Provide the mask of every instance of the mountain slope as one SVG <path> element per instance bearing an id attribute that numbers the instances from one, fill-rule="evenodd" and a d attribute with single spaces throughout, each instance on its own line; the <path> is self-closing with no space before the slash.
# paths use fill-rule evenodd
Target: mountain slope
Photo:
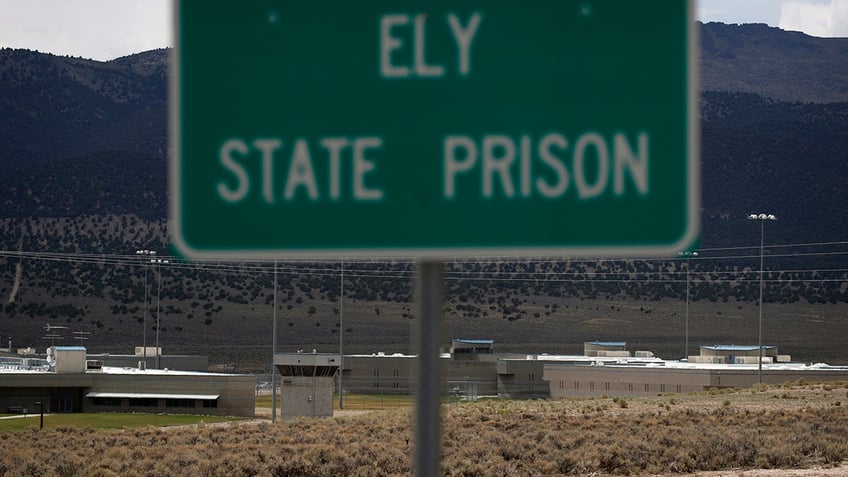
<path id="1" fill-rule="evenodd" d="M 56 321 L 98 332 L 91 344 L 117 352 L 138 344 L 147 271 L 133 251 L 146 247 L 167 254 L 167 106 L 168 50 L 146 52 L 104 63 L 7 49 L 0 51 L 0 261 L 0 327 L 22 343 L 39 343 L 45 321 Z M 702 216 L 702 261 L 692 261 L 691 297 L 700 318 L 693 323 L 693 342 L 720 342 L 744 335 L 756 313 L 759 227 L 745 218 L 750 211 L 776 213 L 780 221 L 767 227 L 766 246 L 847 241 L 848 237 L 848 56 L 844 39 L 819 39 L 758 25 L 702 25 L 701 168 Z M 458 262 L 449 266 L 447 324 L 453 335 L 492 337 L 521 351 L 577 351 L 578 340 L 620 337 L 661 353 L 679 353 L 678 328 L 690 261 L 672 260 L 529 260 Z M 269 263 L 240 265 L 173 263 L 161 274 L 164 332 L 169 352 L 210 352 L 244 359 L 251 346 L 264 358 L 272 280 Z M 764 297 L 770 315 L 766 338 L 788 344 L 809 359 L 844 359 L 844 324 L 848 287 L 844 249 L 819 247 L 809 254 L 776 248 L 767 251 Z M 377 349 L 406 351 L 412 295 L 412 263 L 346 262 L 345 321 L 352 331 L 344 339 L 362 353 Z M 294 345 L 336 343 L 339 275 L 335 263 L 286 263 L 281 278 L 282 341 Z M 826 325 L 810 325 L 809 316 Z"/>
<path id="2" fill-rule="evenodd" d="M 797 32 L 789 32 L 762 24 L 728 25 L 717 23 L 701 24 L 701 90 L 748 92 L 782 101 L 827 103 L 848 101 L 848 38 L 816 38 Z"/>
<path id="3" fill-rule="evenodd" d="M 808 104 L 778 102 L 748 93 L 705 92 L 702 98 L 702 202 L 703 208 L 702 245 L 712 247 L 751 243 L 752 234 L 740 234 L 740 230 L 756 229 L 746 223 L 746 213 L 764 211 L 779 215 L 780 223 L 770 235 L 775 243 L 815 243 L 848 239 L 848 190 L 845 186 L 848 167 L 848 103 Z"/>
<path id="4" fill-rule="evenodd" d="M 2 49 L 0 53 L 0 160 L 0 171 L 15 167 L 39 165 L 52 160 L 79 157 L 100 151 L 119 150 L 137 153 L 150 157 L 164 157 L 166 153 L 168 51 L 157 50 L 115 60 L 106 63 L 37 53 L 25 50 Z"/>

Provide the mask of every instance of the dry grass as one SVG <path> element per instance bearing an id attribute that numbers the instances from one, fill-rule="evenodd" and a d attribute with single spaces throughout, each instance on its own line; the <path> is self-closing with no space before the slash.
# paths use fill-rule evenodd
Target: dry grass
<path id="1" fill-rule="evenodd" d="M 744 469 L 836 467 L 848 460 L 848 383 L 820 385 L 793 385 L 727 392 L 659 396 L 627 400 L 625 407 L 612 397 L 557 401 L 487 401 L 447 404 L 443 408 L 443 474 L 453 476 L 556 475 L 633 475 L 683 473 L 734 469 L 736 476 Z M 124 430 L 60 429 L 42 432 L 32 427 L 24 431 L 0 433 L 0 475 L 83 476 L 165 476 L 178 475 L 221 476 L 246 475 L 279 476 L 410 475 L 413 443 L 409 408 L 327 419 L 260 422 Z"/>

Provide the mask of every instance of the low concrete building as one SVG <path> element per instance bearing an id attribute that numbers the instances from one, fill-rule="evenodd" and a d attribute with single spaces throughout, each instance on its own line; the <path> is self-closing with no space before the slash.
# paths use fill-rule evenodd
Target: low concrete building
<path id="1" fill-rule="evenodd" d="M 584 355 L 534 355 L 495 353 L 493 340 L 454 339 L 450 351 L 441 355 L 442 375 L 444 379 L 443 393 L 466 399 L 475 399 L 480 396 L 494 396 L 511 399 L 536 399 L 609 395 L 630 396 L 682 393 L 720 387 L 749 387 L 757 382 L 758 347 L 754 346 L 722 345 L 701 347 L 701 355 L 690 357 L 689 361 L 666 361 L 658 358 L 648 351 L 629 352 L 624 342 L 593 341 L 584 343 Z M 350 355 L 343 357 L 342 382 L 344 392 L 370 394 L 409 394 L 415 392 L 416 355 L 374 353 L 369 355 Z M 767 383 L 780 383 L 802 379 L 814 381 L 848 380 L 848 367 L 788 363 L 788 355 L 778 355 L 776 346 L 764 347 L 763 380 Z M 318 382 L 307 381 L 297 400 L 306 402 L 309 408 L 294 415 L 313 415 L 310 398 L 315 399 Z M 328 374 L 323 376 L 323 400 L 332 401 L 334 379 Z M 314 415 L 331 415 L 331 401 L 323 409 Z M 295 354 L 301 358 L 310 354 Z"/>
<path id="2" fill-rule="evenodd" d="M 660 394 L 698 392 L 714 388 L 749 387 L 757 383 L 758 366 L 749 364 L 713 364 L 655 360 L 651 361 L 635 358 L 610 363 L 598 362 L 586 364 L 562 363 L 545 363 L 544 368 L 544 379 L 550 383 L 550 394 L 551 398 L 584 397 L 604 395 L 617 396 L 650 396 Z M 769 384 L 780 384 L 804 379 L 810 381 L 831 381 L 848 379 L 848 367 L 819 364 L 809 365 L 798 363 L 763 364 L 762 382 Z"/>
<path id="3" fill-rule="evenodd" d="M 50 349 L 48 359 L 28 358 L 5 358 L 0 365 L 0 412 L 20 412 L 24 409 L 31 409 L 34 402 L 43 402 L 45 412 L 137 412 L 221 415 L 251 417 L 255 416 L 255 380 L 254 376 L 167 370 L 147 370 L 104 366 L 97 360 L 86 360 L 85 348 L 56 346 Z"/>
<path id="4" fill-rule="evenodd" d="M 344 357 L 342 382 L 345 392 L 367 394 L 411 394 L 415 388 L 415 371 L 417 363 L 417 355 L 374 353 L 369 355 L 348 355 Z M 445 392 L 452 394 L 461 391 L 463 395 L 470 394 L 477 396 L 494 396 L 498 394 L 498 384 L 497 369 L 498 355 L 486 353 L 462 353 L 458 355 L 443 352 L 440 357 L 441 373 L 446 383 Z"/>
<path id="5" fill-rule="evenodd" d="M 529 355 L 522 357 L 505 357 L 497 360 L 497 396 L 510 399 L 539 399 L 549 397 L 549 383 L 543 380 L 543 366 L 546 361 L 544 356 Z"/>
<path id="6" fill-rule="evenodd" d="M 493 340 L 481 339 L 453 339 L 450 353 L 441 354 L 442 371 L 445 381 L 445 393 L 475 399 L 480 396 L 493 396 L 515 399 L 542 399 L 550 396 L 549 383 L 543 379 L 544 364 L 550 362 L 562 362 L 566 360 L 582 362 L 590 362 L 592 358 L 581 356 L 564 357 L 555 355 L 531 355 L 512 353 L 495 353 Z M 409 394 L 414 392 L 416 355 L 374 353 L 370 355 L 349 355 L 344 357 L 342 382 L 345 392 L 369 394 Z M 612 342 L 590 342 L 602 355 L 630 354 L 623 347 L 626 343 Z"/>
<path id="7" fill-rule="evenodd" d="M 368 355 L 348 355 L 344 357 L 342 383 L 345 392 L 363 394 L 409 394 L 413 392 L 415 385 L 415 368 L 417 361 L 415 355 L 375 353 Z"/>

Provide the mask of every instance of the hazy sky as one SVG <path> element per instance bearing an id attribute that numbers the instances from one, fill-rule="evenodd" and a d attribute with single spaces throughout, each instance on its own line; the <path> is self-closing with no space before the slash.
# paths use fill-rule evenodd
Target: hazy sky
<path id="1" fill-rule="evenodd" d="M 0 47 L 24 48 L 61 55 L 79 56 L 103 61 L 147 50 L 172 46 L 171 0 L 0 0 Z M 764 23 L 787 30 L 802 31 L 813 36 L 828 37 L 848 37 L 848 0 L 700 0 L 698 4 L 698 19 L 705 22 L 716 21 L 727 23 Z"/>

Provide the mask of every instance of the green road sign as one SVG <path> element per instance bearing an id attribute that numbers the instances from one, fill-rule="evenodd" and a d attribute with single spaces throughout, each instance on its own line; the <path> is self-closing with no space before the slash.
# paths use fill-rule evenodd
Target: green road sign
<path id="1" fill-rule="evenodd" d="M 674 255 L 697 239 L 699 210 L 696 28 L 692 2 L 662 0 L 522 1 L 374 0 L 361 2 L 309 0 L 278 2 L 181 0 L 176 4 L 176 42 L 172 88 L 171 230 L 173 243 L 188 257 L 374 256 L 581 255 Z"/>

